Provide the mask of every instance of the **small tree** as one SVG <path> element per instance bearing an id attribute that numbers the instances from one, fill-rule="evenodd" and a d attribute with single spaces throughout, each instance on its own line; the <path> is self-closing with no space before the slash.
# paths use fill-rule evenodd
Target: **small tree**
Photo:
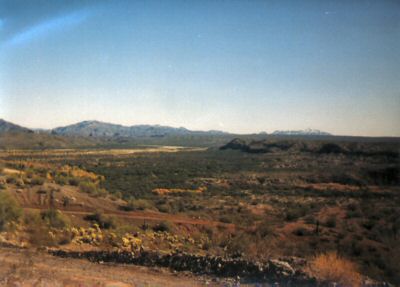
<path id="1" fill-rule="evenodd" d="M 9 222 L 16 221 L 19 219 L 22 213 L 22 209 L 21 209 L 13 198 L 7 194 L 1 191 L 0 196 L 0 230 L 3 230 Z"/>
<path id="2" fill-rule="evenodd" d="M 59 228 L 63 228 L 69 225 L 69 220 L 61 211 L 51 208 L 50 209 L 42 211 L 41 213 L 41 217 L 50 227 Z"/>
<path id="3" fill-rule="evenodd" d="M 70 204 L 70 198 L 66 196 L 64 196 L 62 200 L 63 207 L 65 208 L 69 206 Z"/>
<path id="4" fill-rule="evenodd" d="M 107 216 L 102 213 L 98 211 L 88 215 L 83 219 L 87 220 L 92 221 L 98 224 L 100 228 L 107 229 L 114 228 L 116 227 L 116 223 L 114 217 Z"/>

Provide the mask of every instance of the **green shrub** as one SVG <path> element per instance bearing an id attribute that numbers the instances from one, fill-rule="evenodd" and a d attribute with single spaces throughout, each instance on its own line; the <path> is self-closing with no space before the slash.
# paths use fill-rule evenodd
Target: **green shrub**
<path id="1" fill-rule="evenodd" d="M 70 221 L 61 214 L 54 215 L 50 210 L 41 213 L 34 211 L 28 211 L 24 213 L 24 224 L 26 225 L 29 237 L 28 239 L 30 244 L 37 247 L 62 245 L 70 242 L 72 238 L 72 235 L 70 231 L 64 230 L 55 232 L 55 231 L 51 229 L 55 227 L 49 224 L 50 220 L 49 218 L 52 217 L 53 218 L 52 222 L 55 226 L 54 218 L 58 218 L 58 221 L 63 220 L 67 225 Z M 58 223 L 59 226 L 63 224 Z"/>
<path id="2" fill-rule="evenodd" d="M 227 215 L 221 215 L 219 218 L 219 220 L 223 223 L 232 223 L 233 221 L 231 217 Z"/>
<path id="3" fill-rule="evenodd" d="M 25 186 L 25 183 L 23 179 L 22 178 L 18 178 L 15 183 L 17 187 L 21 187 Z"/>
<path id="4" fill-rule="evenodd" d="M 57 240 L 59 245 L 63 245 L 71 243 L 71 242 L 73 238 L 73 234 L 68 230 L 64 230 Z"/>
<path id="5" fill-rule="evenodd" d="M 51 246 L 55 246 L 56 244 L 55 238 L 52 234 L 47 226 L 42 226 L 38 225 L 31 228 L 29 228 L 29 243 L 34 246 L 40 247 Z"/>
<path id="6" fill-rule="evenodd" d="M 39 212 L 27 210 L 26 212 L 25 210 L 23 217 L 23 221 L 25 225 L 31 228 L 34 226 L 38 225 L 42 225 L 42 220 L 40 215 Z"/>
<path id="7" fill-rule="evenodd" d="M 80 180 L 78 178 L 70 177 L 72 178 L 68 178 L 68 181 L 69 185 L 75 186 L 79 186 L 80 184 Z"/>
<path id="8" fill-rule="evenodd" d="M 98 224 L 100 228 L 107 229 L 116 227 L 116 224 L 114 218 L 109 216 L 106 216 L 100 212 L 97 211 L 92 214 L 86 216 L 85 219 L 86 220 L 92 221 Z"/>
<path id="9" fill-rule="evenodd" d="M 102 188 L 98 188 L 96 191 L 96 193 L 91 196 L 98 197 L 104 197 L 108 194 L 106 189 Z"/>
<path id="10" fill-rule="evenodd" d="M 152 208 L 153 206 L 151 202 L 147 200 L 143 199 L 139 199 L 135 200 L 129 200 L 126 206 L 121 206 L 121 210 L 122 209 L 126 211 L 143 210 Z"/>
<path id="11" fill-rule="evenodd" d="M 157 209 L 161 212 L 166 213 L 171 213 L 171 206 L 167 204 L 160 204 L 162 205 L 157 205 Z"/>
<path id="12" fill-rule="evenodd" d="M 6 178 L 6 183 L 13 184 L 15 184 L 16 183 L 18 178 L 20 178 L 16 175 L 15 174 L 11 175 L 8 175 Z"/>
<path id="13" fill-rule="evenodd" d="M 112 196 L 114 196 L 118 199 L 121 199 L 122 197 L 122 193 L 120 192 L 116 192 L 112 194 L 114 195 Z"/>
<path id="14" fill-rule="evenodd" d="M 64 176 L 58 175 L 57 175 L 54 180 L 55 180 L 56 183 L 60 185 L 67 185 L 68 183 L 68 178 Z"/>
<path id="15" fill-rule="evenodd" d="M 290 204 L 292 205 L 287 206 L 285 216 L 285 220 L 288 221 L 294 221 L 300 218 L 306 216 L 311 210 L 312 208 L 313 207 L 307 204 L 300 204 L 300 203 L 296 205 Z"/>
<path id="16" fill-rule="evenodd" d="M 274 234 L 274 229 L 272 225 L 268 220 L 264 220 L 257 228 L 256 232 L 261 238 L 265 238 L 266 237 Z"/>
<path id="17" fill-rule="evenodd" d="M 252 237 L 248 234 L 242 232 L 237 234 L 236 234 L 226 242 L 227 246 L 226 245 L 227 252 L 230 256 L 237 257 L 239 257 L 243 255 L 243 254 L 247 254 L 249 251 L 250 246 L 252 242 Z"/>
<path id="18" fill-rule="evenodd" d="M 91 194 L 95 194 L 97 191 L 97 186 L 93 182 L 83 181 L 79 183 L 79 187 L 80 191 L 86 193 Z"/>
<path id="19" fill-rule="evenodd" d="M 63 208 L 64 207 L 68 207 L 70 205 L 71 201 L 71 199 L 67 196 L 63 196 L 62 201 Z"/>
<path id="20" fill-rule="evenodd" d="M 16 221 L 19 219 L 22 213 L 22 210 L 17 203 L 12 197 L 7 194 L 1 191 L 0 196 L 0 230 L 2 230 L 6 227 L 8 223 Z"/>
<path id="21" fill-rule="evenodd" d="M 99 188 L 95 183 L 87 181 L 83 181 L 79 183 L 79 187 L 80 191 L 88 194 L 93 197 L 107 196 L 107 191 L 103 188 Z"/>
<path id="22" fill-rule="evenodd" d="M 164 221 L 152 227 L 153 231 L 158 232 L 170 232 L 173 228 L 172 223 L 165 221 Z"/>
<path id="23" fill-rule="evenodd" d="M 41 212 L 41 216 L 42 220 L 46 222 L 50 227 L 59 228 L 63 228 L 69 225 L 70 222 L 68 218 L 60 211 L 56 209 L 49 209 Z"/>
<path id="24" fill-rule="evenodd" d="M 35 176 L 35 177 L 32 178 L 30 182 L 31 184 L 36 185 L 43 185 L 45 181 L 44 178 Z"/>
<path id="25" fill-rule="evenodd" d="M 16 174 L 11 174 L 13 175 L 8 175 L 6 178 L 6 183 L 10 184 L 14 184 L 18 186 L 19 187 L 25 186 L 24 185 L 24 181 L 21 176 Z"/>

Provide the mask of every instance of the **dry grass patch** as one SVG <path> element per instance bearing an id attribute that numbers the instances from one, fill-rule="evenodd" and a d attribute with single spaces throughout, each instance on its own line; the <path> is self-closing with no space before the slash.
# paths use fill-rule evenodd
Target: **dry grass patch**
<path id="1" fill-rule="evenodd" d="M 170 188 L 156 188 L 152 190 L 152 192 L 159 195 L 163 195 L 173 193 L 201 193 L 207 189 L 204 187 L 200 187 L 197 189 L 188 189 Z"/>
<path id="2" fill-rule="evenodd" d="M 308 273 L 317 279 L 319 282 L 324 283 L 335 282 L 339 284 L 340 286 L 353 287 L 361 286 L 362 278 L 360 274 L 356 265 L 352 262 L 346 259 L 341 257 L 335 252 L 327 252 L 329 253 L 320 254 L 314 257 L 308 267 Z"/>

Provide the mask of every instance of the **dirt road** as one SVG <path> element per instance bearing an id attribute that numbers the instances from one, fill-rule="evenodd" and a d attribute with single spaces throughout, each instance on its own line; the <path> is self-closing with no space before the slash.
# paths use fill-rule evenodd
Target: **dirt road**
<path id="1" fill-rule="evenodd" d="M 32 251 L 12 248 L 0 247 L 0 286 L 47 286 L 56 287 L 60 286 L 101 287 L 152 286 L 160 286 L 164 287 L 171 286 L 204 286 L 206 283 L 204 279 L 187 274 L 174 274 L 166 269 L 110 264 L 97 264 L 89 262 L 85 260 L 73 259 L 65 259 L 51 256 L 43 251 Z"/>
<path id="2" fill-rule="evenodd" d="M 235 229 L 235 224 L 223 223 L 218 221 L 214 221 L 198 219 L 194 219 L 175 215 L 158 213 L 154 212 L 138 211 L 127 212 L 111 211 L 104 211 L 104 214 L 107 215 L 115 216 L 130 219 L 140 220 L 157 221 L 169 221 L 178 224 L 202 225 L 205 226 L 222 226 L 228 229 Z M 63 213 L 68 214 L 85 216 L 93 213 L 93 212 L 77 210 L 68 210 L 60 209 Z M 31 210 L 44 210 L 49 208 L 47 207 L 24 207 L 24 209 Z"/>

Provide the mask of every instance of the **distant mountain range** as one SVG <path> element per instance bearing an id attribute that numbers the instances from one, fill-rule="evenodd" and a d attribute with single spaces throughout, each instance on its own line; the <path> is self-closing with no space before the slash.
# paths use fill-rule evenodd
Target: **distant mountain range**
<path id="1" fill-rule="evenodd" d="M 216 130 L 204 131 L 194 131 L 181 127 L 177 128 L 168 126 L 156 125 L 140 125 L 126 126 L 98 121 L 84 121 L 74 124 L 55 128 L 51 130 L 38 129 L 32 130 L 0 119 L 0 133 L 9 132 L 20 132 L 48 134 L 63 136 L 72 136 L 96 138 L 153 138 L 169 136 L 203 135 L 229 135 L 230 133 Z M 272 135 L 309 135 L 316 136 L 331 135 L 329 133 L 314 129 L 307 129 L 305 130 L 288 130 L 284 131 L 278 130 L 273 132 Z M 268 135 L 264 131 L 261 135 Z"/>
<path id="2" fill-rule="evenodd" d="M 213 130 L 207 131 L 193 131 L 182 127 L 178 128 L 158 125 L 140 125 L 126 126 L 96 121 L 85 121 L 70 125 L 53 129 L 31 129 L 0 119 L 0 149 L 35 149 L 58 148 L 76 148 L 103 147 L 107 148 L 126 147 L 133 147 L 139 145 L 173 145 L 197 147 L 220 147 L 225 144 L 222 149 L 237 149 L 253 153 L 258 153 L 289 149 L 294 147 L 282 143 L 276 145 L 265 140 L 296 140 L 300 139 L 321 140 L 340 140 L 353 141 L 357 140 L 368 141 L 381 141 L 400 142 L 400 137 L 368 137 L 334 136 L 322 131 L 309 129 L 297 131 L 276 131 L 270 134 L 264 132 L 257 134 L 236 134 Z"/>
<path id="3" fill-rule="evenodd" d="M 272 133 L 274 135 L 309 135 L 318 136 L 316 135 L 322 136 L 326 136 L 333 135 L 329 133 L 315 129 L 306 129 L 304 130 L 277 130 Z"/>
<path id="4" fill-rule="evenodd" d="M 177 135 L 206 134 L 210 135 L 227 134 L 226 132 L 212 130 L 210 131 L 192 131 L 182 127 L 178 128 L 158 125 L 140 125 L 126 126 L 96 121 L 84 121 L 75 124 L 56 128 L 51 131 L 52 134 L 61 135 L 70 135 L 92 137 L 162 137 L 172 135 Z"/>
<path id="5" fill-rule="evenodd" d="M 70 135 L 92 137 L 157 137 L 183 135 L 219 135 L 228 134 L 230 133 L 215 130 L 205 131 L 195 131 L 189 130 L 183 127 L 177 128 L 167 126 L 155 125 L 140 125 L 126 126 L 96 121 L 84 121 L 76 124 L 56 128 L 50 131 L 54 134 L 61 135 Z M 329 133 L 314 129 L 307 129 L 303 130 L 274 131 L 272 135 L 314 135 L 312 136 L 321 135 L 332 135 Z M 263 134 L 268 135 L 265 132 Z"/>

